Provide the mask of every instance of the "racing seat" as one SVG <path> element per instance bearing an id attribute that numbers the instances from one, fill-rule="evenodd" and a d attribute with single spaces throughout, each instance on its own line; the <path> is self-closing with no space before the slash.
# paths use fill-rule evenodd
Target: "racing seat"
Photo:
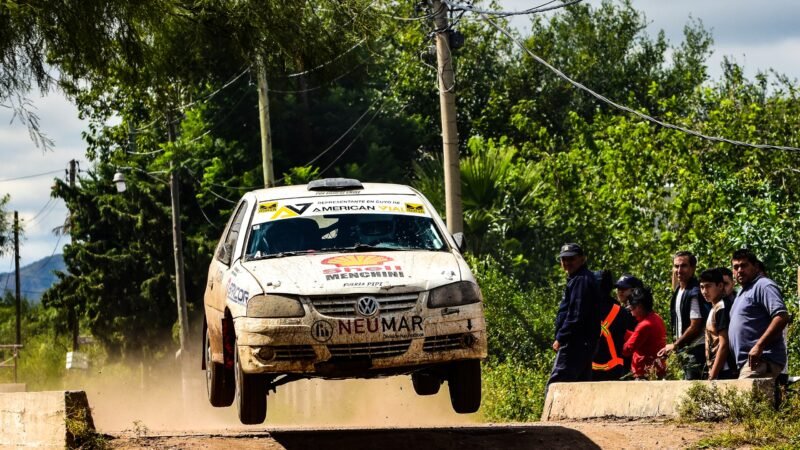
<path id="1" fill-rule="evenodd" d="M 320 245 L 320 233 L 318 225 L 313 219 L 303 218 L 281 220 L 271 223 L 265 234 L 265 238 L 268 245 L 270 254 L 309 250 L 318 250 Z"/>

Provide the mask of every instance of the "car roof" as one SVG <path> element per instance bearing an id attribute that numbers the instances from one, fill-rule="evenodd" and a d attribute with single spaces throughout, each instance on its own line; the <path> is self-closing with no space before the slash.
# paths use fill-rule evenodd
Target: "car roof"
<path id="1" fill-rule="evenodd" d="M 369 195 L 420 195 L 416 190 L 406 185 L 383 183 L 362 183 L 364 189 L 338 191 L 334 190 L 312 191 L 308 190 L 307 185 L 300 185 L 286 186 L 255 190 L 248 193 L 254 195 L 259 202 L 263 201 L 312 197 L 352 196 Z"/>

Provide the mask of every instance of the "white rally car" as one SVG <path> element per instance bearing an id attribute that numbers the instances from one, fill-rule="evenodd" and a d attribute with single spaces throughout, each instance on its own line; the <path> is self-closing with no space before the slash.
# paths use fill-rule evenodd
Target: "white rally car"
<path id="1" fill-rule="evenodd" d="M 452 406 L 457 413 L 475 412 L 481 404 L 480 360 L 487 356 L 486 332 L 481 291 L 460 252 L 464 235 L 451 236 L 430 203 L 416 190 L 403 185 L 363 183 L 348 179 L 325 179 L 305 185 L 256 190 L 242 196 L 224 232 L 209 269 L 204 301 L 204 362 L 209 402 L 215 406 L 229 406 L 236 400 L 240 420 L 246 424 L 262 423 L 266 415 L 267 393 L 278 386 L 301 378 L 367 378 L 410 373 L 417 395 L 435 395 L 444 381 L 448 384 Z"/>

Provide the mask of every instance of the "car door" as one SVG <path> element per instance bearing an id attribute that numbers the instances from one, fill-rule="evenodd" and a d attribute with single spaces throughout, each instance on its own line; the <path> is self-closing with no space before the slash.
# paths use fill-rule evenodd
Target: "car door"
<path id="1" fill-rule="evenodd" d="M 223 236 L 218 245 L 209 268 L 205 299 L 208 315 L 208 307 L 221 316 L 225 309 L 226 292 L 223 280 L 227 279 L 230 271 L 240 234 L 244 231 L 246 214 L 248 207 L 248 201 L 242 201 L 234 213 Z"/>

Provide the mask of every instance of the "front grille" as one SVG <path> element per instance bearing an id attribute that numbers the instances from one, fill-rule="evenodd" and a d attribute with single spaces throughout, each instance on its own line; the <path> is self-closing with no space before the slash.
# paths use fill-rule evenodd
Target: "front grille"
<path id="1" fill-rule="evenodd" d="M 398 356 L 407 352 L 410 346 L 411 340 L 403 340 L 386 342 L 366 343 L 328 345 L 332 358 L 347 359 L 356 359 L 365 357 L 374 358 L 384 358 Z"/>
<path id="2" fill-rule="evenodd" d="M 274 361 L 288 361 L 301 360 L 314 359 L 316 356 L 312 346 L 308 345 L 296 345 L 292 346 L 280 346 L 274 347 L 275 355 Z"/>
<path id="3" fill-rule="evenodd" d="M 355 295 L 339 295 L 317 296 L 309 297 L 310 302 L 319 313 L 326 316 L 341 318 L 346 317 L 356 317 L 355 306 L 358 299 L 368 294 L 357 294 Z M 408 294 L 395 294 L 389 295 L 385 294 L 369 295 L 375 297 L 380 305 L 380 314 L 391 314 L 404 312 L 412 309 L 417 304 L 419 293 L 410 293 Z"/>
<path id="4" fill-rule="evenodd" d="M 423 351 L 430 352 L 453 350 L 464 348 L 464 334 L 449 334 L 451 335 L 432 336 L 424 338 Z"/>

